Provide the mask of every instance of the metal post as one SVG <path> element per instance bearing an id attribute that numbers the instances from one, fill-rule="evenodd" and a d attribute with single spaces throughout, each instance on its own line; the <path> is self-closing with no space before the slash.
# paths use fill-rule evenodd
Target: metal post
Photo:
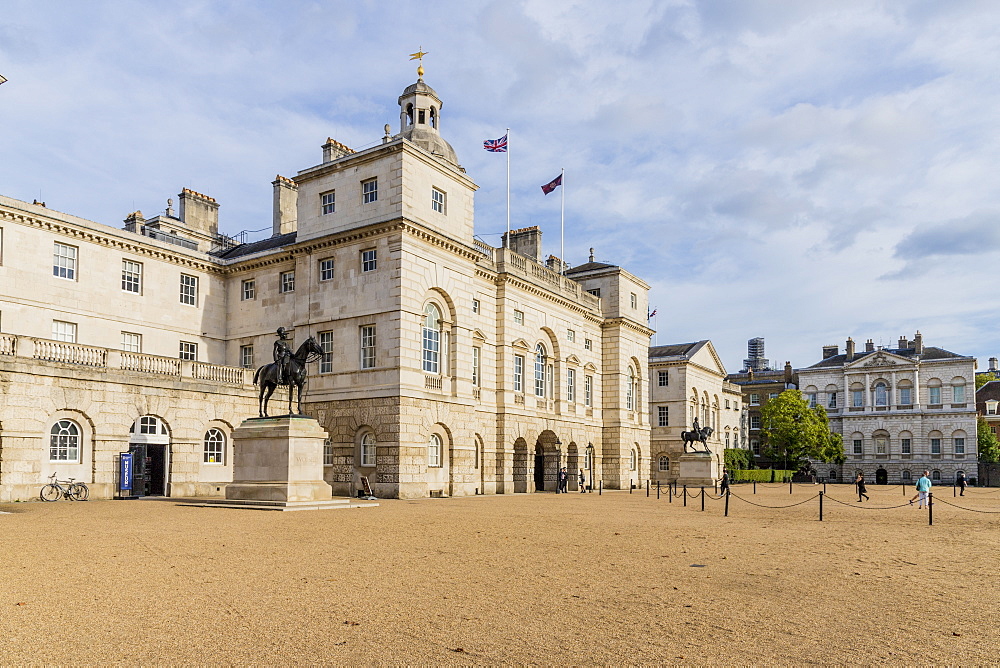
<path id="1" fill-rule="evenodd" d="M 683 490 L 683 504 L 685 508 L 687 504 L 687 492 L 686 485 L 684 485 Z"/>
<path id="2" fill-rule="evenodd" d="M 928 507 L 929 525 L 933 526 L 933 493 L 928 492 Z"/>
<path id="3" fill-rule="evenodd" d="M 603 489 L 603 478 L 599 483 L 599 496 L 602 495 Z"/>
<path id="4" fill-rule="evenodd" d="M 792 493 L 792 480 L 790 476 L 789 478 L 789 490 L 790 496 Z"/>
<path id="5" fill-rule="evenodd" d="M 672 484 L 668 481 L 668 502 L 672 504 L 673 497 L 674 495 L 672 490 L 673 488 Z"/>
<path id="6" fill-rule="evenodd" d="M 657 494 L 657 498 L 659 501 L 660 497 L 660 483 L 661 482 L 657 481 L 657 488 L 656 486 Z"/>
<path id="7" fill-rule="evenodd" d="M 953 497 L 957 497 L 957 486 L 954 482 L 953 485 Z"/>
<path id="8" fill-rule="evenodd" d="M 821 491 L 819 494 L 819 521 L 822 522 L 823 520 L 823 499 L 825 492 Z"/>
<path id="9" fill-rule="evenodd" d="M 756 494 L 756 480 L 754 480 L 753 483 L 753 494 Z"/>
<path id="10" fill-rule="evenodd" d="M 646 493 L 647 499 L 650 495 L 650 482 L 647 478 L 646 487 Z"/>
<path id="11" fill-rule="evenodd" d="M 825 478 L 824 477 L 823 484 L 823 492 L 825 493 L 827 489 L 827 482 Z"/>
<path id="12" fill-rule="evenodd" d="M 731 493 L 729 489 L 727 489 L 725 499 L 725 516 L 728 517 L 729 507 L 729 501 L 730 493 Z"/>
<path id="13" fill-rule="evenodd" d="M 702 485 L 701 490 L 701 511 L 704 511 L 705 507 L 705 489 Z"/>
<path id="14" fill-rule="evenodd" d="M 633 488 L 633 483 L 631 478 L 629 481 L 629 493 L 632 494 Z"/>

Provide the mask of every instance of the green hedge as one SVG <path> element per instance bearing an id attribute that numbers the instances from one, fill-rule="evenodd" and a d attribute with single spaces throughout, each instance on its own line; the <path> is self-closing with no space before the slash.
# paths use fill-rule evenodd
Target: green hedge
<path id="1" fill-rule="evenodd" d="M 749 470 L 735 470 L 731 472 L 732 479 L 736 482 L 760 482 L 764 483 L 775 482 L 787 482 L 796 471 L 790 470 L 760 469 L 753 469 Z"/>

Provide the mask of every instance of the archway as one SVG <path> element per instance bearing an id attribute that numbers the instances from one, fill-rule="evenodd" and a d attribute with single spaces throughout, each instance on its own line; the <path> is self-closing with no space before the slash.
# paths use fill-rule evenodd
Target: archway
<path id="1" fill-rule="evenodd" d="M 522 438 L 518 438 L 514 443 L 513 462 L 513 489 L 514 493 L 526 493 L 528 490 L 528 450 L 526 441 Z"/>
<path id="2" fill-rule="evenodd" d="M 140 496 L 168 496 L 168 475 L 170 464 L 170 437 L 165 423 L 156 416 L 144 415 L 137 419 L 130 428 L 129 439 L 129 450 L 133 455 L 133 472 L 134 478 L 133 493 Z"/>
<path id="3" fill-rule="evenodd" d="M 543 449 L 541 443 L 536 443 L 534 458 L 534 487 L 535 491 L 545 491 L 545 458 Z"/>
<path id="4" fill-rule="evenodd" d="M 568 486 L 571 491 L 579 491 L 579 479 L 578 475 L 581 468 L 579 457 L 578 447 L 575 442 L 571 442 L 567 449 L 567 466 L 569 478 L 569 482 Z"/>
<path id="5" fill-rule="evenodd" d="M 875 476 L 875 480 L 876 484 L 881 485 L 886 485 L 888 481 L 888 474 L 885 469 L 880 467 L 880 468 L 876 470 Z"/>

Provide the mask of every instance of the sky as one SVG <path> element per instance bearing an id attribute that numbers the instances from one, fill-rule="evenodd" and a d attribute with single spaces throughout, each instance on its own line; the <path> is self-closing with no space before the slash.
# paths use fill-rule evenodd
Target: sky
<path id="1" fill-rule="evenodd" d="M 921 330 L 925 344 L 977 357 L 982 370 L 1000 350 L 1000 299 L 986 279 L 1000 258 L 1000 194 L 995 173 L 1000 162 L 1000 4 L 990 1 L 627 0 L 623 2 L 529 0 L 347 1 L 177 1 L 167 2 L 5 0 L 0 25 L 0 146 L 0 193 L 116 227 L 135 209 L 154 217 L 186 186 L 219 200 L 221 232 L 270 234 L 272 179 L 318 164 L 327 136 L 358 149 L 379 142 L 386 122 L 399 132 L 398 94 L 417 77 L 409 53 L 424 49 L 424 79 L 443 99 L 440 129 L 477 185 L 475 234 L 496 247 L 506 227 L 506 157 L 484 151 L 481 143 L 510 131 L 512 227 L 540 226 L 545 254 L 560 255 L 560 195 L 565 195 L 565 260 L 583 264 L 592 246 L 597 260 L 617 264 L 649 283 L 656 345 L 711 339 L 730 373 L 741 369 L 748 339 L 762 335 L 773 366 L 805 367 L 821 360 L 822 347 L 853 339 L 890 347 Z M 539 187 L 557 176 L 565 168 L 564 189 L 545 197 Z"/>

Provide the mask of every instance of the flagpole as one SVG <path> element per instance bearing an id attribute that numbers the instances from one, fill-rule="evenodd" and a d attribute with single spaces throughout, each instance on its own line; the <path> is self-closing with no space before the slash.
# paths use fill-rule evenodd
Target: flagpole
<path id="1" fill-rule="evenodd" d="M 564 274 L 565 266 L 565 254 L 564 231 L 565 192 L 565 181 L 564 177 L 565 171 L 564 167 L 561 171 L 560 181 L 561 187 L 561 226 L 560 231 L 561 241 L 560 274 Z"/>
<path id="2" fill-rule="evenodd" d="M 505 238 L 505 247 L 509 249 L 510 233 L 510 153 L 510 136 L 509 138 L 510 129 L 507 127 L 505 136 L 507 140 L 507 149 L 506 151 L 507 161 L 507 235 Z"/>

